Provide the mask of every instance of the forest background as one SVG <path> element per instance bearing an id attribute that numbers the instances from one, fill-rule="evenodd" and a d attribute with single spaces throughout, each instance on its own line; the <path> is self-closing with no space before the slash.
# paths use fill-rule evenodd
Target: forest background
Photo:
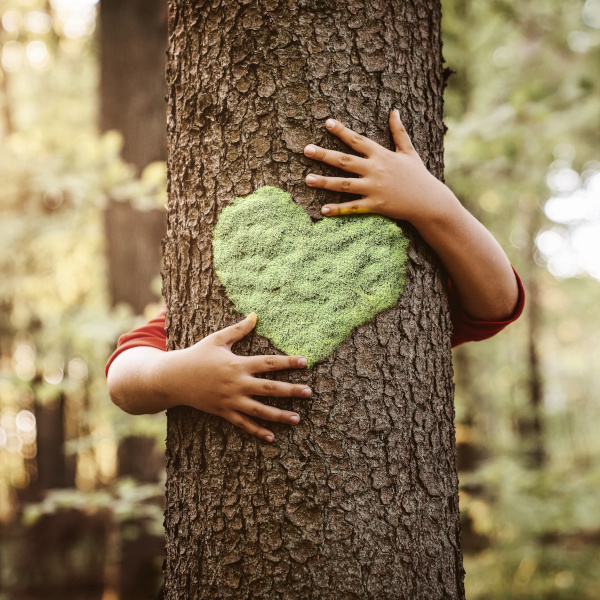
<path id="1" fill-rule="evenodd" d="M 523 318 L 493 340 L 454 349 L 460 492 L 468 599 L 596 599 L 600 593 L 600 349 L 600 0 L 561 2 L 557 0 L 443 0 L 444 58 L 452 71 L 445 97 L 446 180 L 465 205 L 492 231 L 523 278 L 529 299 Z M 161 580 L 164 472 L 160 467 L 165 434 L 165 415 L 129 417 L 109 403 L 103 369 L 119 334 L 153 316 L 160 306 L 160 277 L 154 278 L 144 307 L 114 301 L 114 278 L 133 279 L 135 266 L 128 260 L 109 265 L 111 234 L 109 212 L 115 205 L 159 216 L 166 201 L 166 166 L 158 160 L 139 168 L 123 159 L 123 135 L 100 127 L 100 78 L 99 7 L 94 0 L 0 0 L 0 559 L 0 599 L 152 599 Z M 124 465 L 126 455 L 150 454 L 155 446 L 152 466 Z"/>

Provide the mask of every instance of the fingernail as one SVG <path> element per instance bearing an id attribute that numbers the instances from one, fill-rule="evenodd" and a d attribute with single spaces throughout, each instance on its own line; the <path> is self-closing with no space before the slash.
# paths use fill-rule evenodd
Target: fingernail
<path id="1" fill-rule="evenodd" d="M 308 175 L 306 178 L 306 183 L 310 184 L 316 182 L 316 177 L 313 175 Z"/>
<path id="2" fill-rule="evenodd" d="M 298 359 L 298 367 L 306 367 L 307 365 L 307 359 L 303 357 Z"/>
<path id="3" fill-rule="evenodd" d="M 304 388 L 301 393 L 303 397 L 310 397 L 312 393 L 311 389 L 307 387 L 308 388 Z"/>
<path id="4" fill-rule="evenodd" d="M 291 416 L 289 420 L 290 422 L 291 423 L 296 424 L 298 423 L 300 419 L 299 415 L 293 415 L 295 416 Z"/>
<path id="5" fill-rule="evenodd" d="M 334 127 L 336 122 L 332 119 L 328 119 L 326 122 L 326 127 L 330 128 Z"/>
<path id="6" fill-rule="evenodd" d="M 251 321 L 255 324 L 256 324 L 257 320 L 257 316 L 255 312 L 251 312 L 247 317 L 247 319 Z"/>
<path id="7" fill-rule="evenodd" d="M 275 439 L 274 438 L 271 434 L 265 436 L 266 441 L 271 442 Z"/>
<path id="8" fill-rule="evenodd" d="M 326 215 L 329 214 L 331 209 L 329 207 L 324 206 L 321 210 L 322 214 Z"/>
<path id="9" fill-rule="evenodd" d="M 307 145 L 309 146 L 306 146 L 304 151 L 306 155 L 313 155 L 316 151 L 316 147 L 312 145 Z"/>

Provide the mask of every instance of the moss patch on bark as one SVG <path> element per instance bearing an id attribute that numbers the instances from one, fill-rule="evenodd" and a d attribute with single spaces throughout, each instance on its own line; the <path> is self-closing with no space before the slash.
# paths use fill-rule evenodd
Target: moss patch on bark
<path id="1" fill-rule="evenodd" d="M 329 217 L 313 224 L 308 214 L 283 190 L 273 187 L 263 187 L 247 197 L 238 198 L 222 211 L 213 234 L 214 268 L 236 310 L 245 315 L 255 311 L 258 317 L 256 332 L 271 340 L 277 348 L 289 355 L 301 355 L 307 358 L 309 368 L 330 354 L 355 328 L 396 304 L 404 288 L 406 272 L 408 239 L 393 221 L 380 215 L 360 215 Z"/>

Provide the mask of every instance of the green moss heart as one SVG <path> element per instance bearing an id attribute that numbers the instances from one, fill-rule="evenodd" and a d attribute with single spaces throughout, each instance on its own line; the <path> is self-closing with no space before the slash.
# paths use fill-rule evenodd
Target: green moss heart
<path id="1" fill-rule="evenodd" d="M 214 231 L 213 242 L 215 270 L 236 310 L 245 315 L 255 311 L 258 317 L 256 331 L 271 340 L 275 346 L 287 354 L 306 356 L 309 367 L 332 352 L 358 326 L 370 320 L 380 312 L 396 304 L 404 288 L 408 241 L 393 221 L 378 215 L 357 215 L 326 218 L 314 224 L 307 213 L 284 191 L 273 187 L 263 187 L 247 197 L 237 199 L 222 211 Z"/>

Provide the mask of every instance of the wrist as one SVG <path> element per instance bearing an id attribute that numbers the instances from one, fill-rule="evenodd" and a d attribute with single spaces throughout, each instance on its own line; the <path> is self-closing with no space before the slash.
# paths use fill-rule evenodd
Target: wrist
<path id="1" fill-rule="evenodd" d="M 411 221 L 412 224 L 426 241 L 432 236 L 439 235 L 443 232 L 448 233 L 448 229 L 452 228 L 452 224 L 460 221 L 461 213 L 466 210 L 451 190 L 444 184 L 436 179 L 437 185 L 427 192 L 431 200 L 426 209 L 420 211 Z"/>

